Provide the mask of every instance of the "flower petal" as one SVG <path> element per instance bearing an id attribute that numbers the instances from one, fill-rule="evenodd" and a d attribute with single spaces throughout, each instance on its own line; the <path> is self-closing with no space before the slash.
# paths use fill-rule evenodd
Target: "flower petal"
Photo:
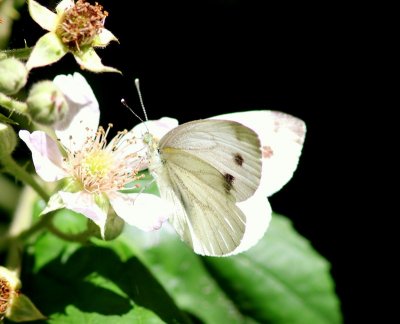
<path id="1" fill-rule="evenodd" d="M 40 216 L 44 215 L 48 213 L 65 207 L 65 204 L 58 192 L 57 192 L 51 196 L 45 208 L 40 214 Z"/>
<path id="2" fill-rule="evenodd" d="M 146 169 L 148 165 L 147 155 L 148 145 L 143 142 L 144 135 L 148 132 L 158 139 L 162 138 L 167 132 L 174 128 L 178 126 L 178 121 L 175 119 L 167 117 L 164 117 L 158 120 L 151 120 L 138 124 L 125 135 L 124 134 L 123 140 L 126 142 L 130 141 L 134 144 L 131 144 L 125 149 L 127 154 L 129 153 L 133 153 L 137 154 L 138 160 L 141 161 L 138 167 L 141 170 Z"/>
<path id="3" fill-rule="evenodd" d="M 144 193 L 136 194 L 113 193 L 112 195 L 109 195 L 110 202 L 118 216 L 125 220 L 126 223 L 137 227 L 144 231 L 151 231 L 160 229 L 162 225 L 168 218 L 172 212 L 172 208 L 169 203 L 154 195 Z"/>
<path id="4" fill-rule="evenodd" d="M 100 58 L 91 46 L 86 49 L 80 52 L 76 52 L 75 51 L 74 56 L 77 62 L 81 67 L 83 69 L 85 69 L 96 73 L 105 72 L 115 72 L 123 74 L 119 71 L 119 70 L 112 67 L 107 66 L 103 65 Z"/>
<path id="5" fill-rule="evenodd" d="M 269 203 L 267 198 L 262 190 L 258 190 L 253 196 L 245 201 L 237 203 L 237 205 L 242 211 L 246 216 L 246 227 L 244 235 L 241 242 L 237 248 L 233 251 L 226 255 L 232 255 L 240 253 L 245 251 L 252 247 L 263 237 L 269 226 L 271 219 L 272 214 L 272 210 Z"/>
<path id="6" fill-rule="evenodd" d="M 56 14 L 45 7 L 41 5 L 37 2 L 33 0 L 29 0 L 28 3 L 29 12 L 32 19 L 37 23 L 44 29 L 48 31 L 55 31 L 56 28 L 58 23 L 58 18 Z"/>
<path id="7" fill-rule="evenodd" d="M 58 37 L 52 32 L 48 32 L 39 39 L 33 49 L 26 64 L 27 69 L 30 70 L 33 68 L 38 67 L 49 65 L 61 59 L 67 52 L 66 48 Z"/>
<path id="8" fill-rule="evenodd" d="M 306 130 L 306 125 L 302 120 L 287 114 L 281 112 L 261 110 L 259 111 L 251 111 L 228 114 L 212 117 L 212 119 L 223 119 L 237 121 L 254 130 L 259 136 L 261 142 L 263 153 L 263 164 L 262 177 L 260 187 L 264 190 L 266 195 L 269 196 L 281 189 L 291 178 L 297 166 L 304 142 Z"/>
<path id="9" fill-rule="evenodd" d="M 108 30 L 104 28 L 100 30 L 100 32 L 95 38 L 92 44 L 92 46 L 97 47 L 104 47 L 108 45 L 111 41 L 117 41 L 118 43 L 118 39 Z"/>
<path id="10" fill-rule="evenodd" d="M 69 209 L 78 213 L 82 214 L 93 221 L 93 222 L 99 226 L 102 238 L 104 236 L 105 226 L 107 219 L 107 211 L 102 209 L 95 203 L 95 199 L 94 195 L 86 192 L 81 191 L 76 193 L 65 192 L 63 191 L 59 191 L 59 194 L 65 204 L 65 208 Z"/>
<path id="11" fill-rule="evenodd" d="M 164 117 L 157 120 L 151 120 L 141 123 L 137 125 L 131 130 L 137 137 L 142 138 L 144 134 L 148 132 L 154 136 L 155 138 L 160 139 L 168 132 L 174 128 L 178 126 L 179 122 L 175 118 Z"/>
<path id="12" fill-rule="evenodd" d="M 75 6 L 75 4 L 74 0 L 62 0 L 56 7 L 56 11 L 58 14 L 62 14 L 63 13 L 67 10 Z"/>
<path id="13" fill-rule="evenodd" d="M 93 137 L 97 130 L 99 122 L 100 116 L 99 104 L 90 86 L 82 75 L 78 73 L 74 73 L 73 75 L 59 75 L 55 77 L 54 82 L 60 89 L 66 97 L 69 109 L 67 116 L 62 121 L 57 123 L 53 126 L 57 136 L 63 145 L 73 151 L 81 148 L 88 137 Z"/>
<path id="14" fill-rule="evenodd" d="M 55 181 L 61 179 L 69 175 L 62 169 L 62 164 L 63 158 L 56 144 L 48 135 L 41 131 L 37 131 L 30 133 L 24 129 L 19 132 L 19 137 L 24 141 L 31 151 L 33 162 L 37 173 L 44 181 Z"/>

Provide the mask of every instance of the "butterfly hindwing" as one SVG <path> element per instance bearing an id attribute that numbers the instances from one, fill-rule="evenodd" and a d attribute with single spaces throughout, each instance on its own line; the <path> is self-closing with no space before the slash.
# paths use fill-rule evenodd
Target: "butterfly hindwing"
<path id="1" fill-rule="evenodd" d="M 221 256 L 233 251 L 240 243 L 245 231 L 245 216 L 235 204 L 236 200 L 231 191 L 232 187 L 230 178 L 222 174 L 215 168 L 198 157 L 180 149 L 166 148 L 161 152 L 164 165 L 159 184 L 161 196 L 174 204 L 174 213 L 170 220 L 175 229 L 184 241 L 198 254 Z M 169 186 L 163 184 L 168 182 Z"/>

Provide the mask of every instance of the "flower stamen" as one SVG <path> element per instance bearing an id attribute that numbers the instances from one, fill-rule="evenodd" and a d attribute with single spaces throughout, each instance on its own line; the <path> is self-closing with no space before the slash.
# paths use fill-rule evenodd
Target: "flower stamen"
<path id="1" fill-rule="evenodd" d="M 89 45 L 93 42 L 94 38 L 99 34 L 104 26 L 105 19 L 108 15 L 108 11 L 103 11 L 103 7 L 96 2 L 94 6 L 83 0 L 78 0 L 75 5 L 66 11 L 65 12 L 57 28 L 56 33 L 64 44 L 71 50 L 80 52 L 82 47 Z"/>
<path id="2" fill-rule="evenodd" d="M 7 311 L 11 297 L 11 288 L 7 280 L 0 278 L 0 320 L 2 320 Z"/>
<path id="3" fill-rule="evenodd" d="M 94 137 L 88 136 L 81 150 L 71 151 L 66 148 L 67 153 L 67 157 L 64 162 L 67 170 L 80 184 L 84 190 L 90 193 L 106 193 L 112 191 L 124 189 L 126 184 L 133 181 L 138 180 L 137 174 L 139 170 L 140 160 L 137 153 L 129 151 L 129 146 L 135 144 L 135 139 L 125 137 L 127 130 L 119 132 L 107 146 L 107 137 L 113 125 L 109 124 L 107 129 L 99 127 Z"/>

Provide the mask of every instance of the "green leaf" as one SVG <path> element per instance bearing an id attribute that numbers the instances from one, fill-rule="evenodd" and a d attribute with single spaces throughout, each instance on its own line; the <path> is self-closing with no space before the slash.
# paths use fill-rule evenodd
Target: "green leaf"
<path id="1" fill-rule="evenodd" d="M 125 236 L 126 245 L 133 245 L 142 250 L 142 257 L 144 261 L 152 270 L 154 274 L 168 292 L 175 300 L 180 307 L 205 323 L 242 323 L 246 322 L 245 316 L 240 313 L 235 305 L 219 286 L 201 262 L 201 258 L 180 241 L 176 234 L 163 230 L 162 234 L 154 232 L 150 233 L 144 233 L 138 230 L 131 228 L 131 232 Z M 120 251 L 125 252 L 119 243 L 116 248 Z"/>
<path id="2" fill-rule="evenodd" d="M 111 323 L 122 324 L 130 324 L 134 323 L 143 324 L 156 324 L 165 323 L 156 315 L 152 312 L 140 306 L 136 306 L 134 311 L 122 316 L 112 315 L 104 316 L 100 314 L 96 313 L 92 313 L 88 314 L 83 312 L 72 306 L 67 306 L 65 314 L 58 314 L 53 317 L 49 322 L 50 323 L 56 324 L 60 323 L 65 324 L 75 324 L 79 323 L 92 324 L 107 324 Z"/>
<path id="3" fill-rule="evenodd" d="M 75 244 L 67 243 L 47 233 L 40 238 L 32 249 L 27 263 L 34 266 L 34 272 L 27 270 L 22 279 L 24 283 L 23 291 L 30 296 L 37 306 L 49 319 L 49 323 L 164 323 L 188 323 L 187 318 L 177 307 L 161 286 L 141 262 L 134 256 L 123 262 L 111 249 L 93 246 L 79 247 Z"/>
<path id="4" fill-rule="evenodd" d="M 33 68 L 42 66 L 49 65 L 61 59 L 67 52 L 66 48 L 61 41 L 56 35 L 56 33 L 48 32 L 39 39 L 33 49 L 26 65 L 27 69 L 30 70 Z"/>
<path id="5" fill-rule="evenodd" d="M 75 234 L 80 233 L 86 230 L 87 226 L 87 218 L 81 214 L 67 209 L 62 209 L 57 211 L 55 215 L 53 220 L 53 224 L 59 229 L 66 233 Z"/>
<path id="6" fill-rule="evenodd" d="M 217 258 L 202 258 L 193 253 L 185 244 L 180 241 L 177 235 L 164 229 L 157 233 L 142 233 L 133 230 L 125 236 L 126 245 L 134 245 L 141 250 L 141 257 L 172 296 L 180 307 L 206 323 L 237 322 L 243 323 L 253 320 L 264 323 L 342 323 L 339 302 L 334 291 L 334 284 L 329 272 L 329 263 L 316 252 L 307 241 L 296 232 L 287 218 L 275 214 L 267 233 L 259 243 L 248 251 L 233 257 Z M 125 253 L 127 252 L 118 244 L 118 251 Z"/>
<path id="7" fill-rule="evenodd" d="M 205 258 L 205 263 L 218 279 L 220 283 L 243 312 L 262 322 L 275 323 L 311 323 L 315 324 L 324 323 L 342 323 L 339 301 L 334 292 L 334 284 L 329 272 L 330 266 L 311 246 L 308 241 L 295 232 L 290 222 L 287 218 L 275 214 L 267 234 L 255 247 L 244 253 L 228 258 Z"/>

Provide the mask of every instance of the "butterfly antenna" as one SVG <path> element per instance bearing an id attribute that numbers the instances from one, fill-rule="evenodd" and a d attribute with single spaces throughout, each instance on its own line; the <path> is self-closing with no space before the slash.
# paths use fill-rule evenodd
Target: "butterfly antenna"
<path id="1" fill-rule="evenodd" d="M 130 107 L 129 106 L 126 102 L 127 101 L 123 98 L 122 97 L 121 102 L 136 118 L 137 118 L 142 122 L 144 122 L 142 118 L 134 112 L 132 108 Z"/>
<path id="2" fill-rule="evenodd" d="M 144 113 L 145 119 L 147 122 L 148 120 L 147 113 L 145 108 L 144 105 L 142 95 L 140 89 L 139 79 L 137 77 L 135 80 L 135 84 L 138 94 L 142 109 Z"/>

